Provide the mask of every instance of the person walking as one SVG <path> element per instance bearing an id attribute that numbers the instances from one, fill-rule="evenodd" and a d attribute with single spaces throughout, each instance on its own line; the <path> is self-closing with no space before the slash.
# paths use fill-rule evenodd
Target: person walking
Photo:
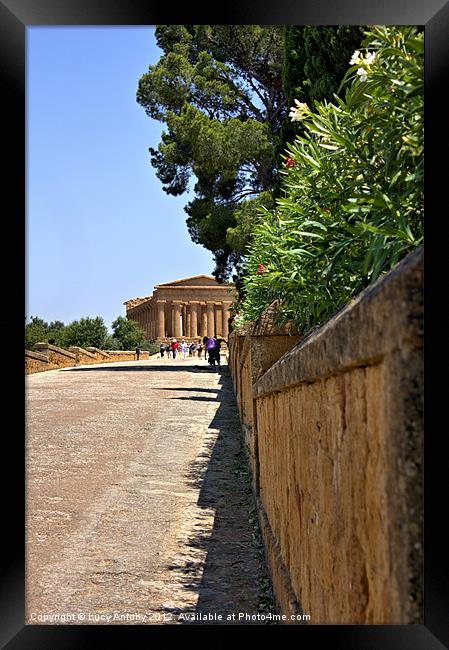
<path id="1" fill-rule="evenodd" d="M 224 343 L 227 345 L 227 341 L 223 338 L 219 338 L 215 335 L 216 346 L 214 350 L 215 355 L 215 359 L 217 363 L 219 371 L 220 369 L 221 371 L 221 359 L 220 355 L 221 349 L 221 344 Z"/>
<path id="2" fill-rule="evenodd" d="M 204 357 L 205 361 L 207 359 L 208 351 L 207 347 L 207 343 L 209 339 L 207 336 L 205 336 L 203 337 L 204 353 Z"/>
<path id="3" fill-rule="evenodd" d="M 195 349 L 196 351 L 196 346 L 195 342 L 191 342 L 189 346 L 189 357 L 193 357 L 194 355 Z"/>
<path id="4" fill-rule="evenodd" d="M 171 345 L 171 350 L 173 357 L 173 359 L 176 359 L 177 353 L 180 347 L 180 346 L 176 339 L 173 339 Z"/>
<path id="5" fill-rule="evenodd" d="M 215 367 L 216 359 L 216 339 L 213 337 L 209 337 L 206 343 L 206 347 L 209 357 L 209 361 L 208 359 L 209 364 L 213 367 Z"/>
<path id="6" fill-rule="evenodd" d="M 141 347 L 139 346 L 137 346 L 135 351 L 136 359 L 137 360 L 139 360 L 141 351 Z"/>
<path id="7" fill-rule="evenodd" d="M 188 349 L 188 345 L 185 340 L 182 340 L 181 347 L 181 349 L 182 359 L 185 360 L 187 355 Z"/>
<path id="8" fill-rule="evenodd" d="M 166 347 L 164 342 L 161 342 L 160 347 L 160 358 L 164 358 L 164 354 L 165 354 Z"/>
<path id="9" fill-rule="evenodd" d="M 201 358 L 202 354 L 203 347 L 203 343 L 202 343 L 201 339 L 199 339 L 197 345 L 196 343 L 196 347 L 198 358 Z"/>

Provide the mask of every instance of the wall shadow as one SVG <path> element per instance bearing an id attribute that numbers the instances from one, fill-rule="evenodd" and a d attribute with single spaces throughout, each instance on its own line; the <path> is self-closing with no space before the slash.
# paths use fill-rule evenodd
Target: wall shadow
<path id="1" fill-rule="evenodd" d="M 261 615 L 275 612 L 271 595 L 263 548 L 254 501 L 250 486 L 250 476 L 244 449 L 239 418 L 229 370 L 226 365 L 222 370 L 219 382 L 220 388 L 215 399 L 204 397 L 179 397 L 173 399 L 193 399 L 219 401 L 219 407 L 209 426 L 216 433 L 188 469 L 187 479 L 191 486 L 199 489 L 198 506 L 210 512 L 211 507 L 215 512 L 213 528 L 193 533 L 183 544 L 187 547 L 187 555 L 167 568 L 174 573 L 185 589 L 198 596 L 196 609 L 168 608 L 163 611 L 174 613 L 179 624 L 214 625 L 247 625 L 272 623 L 270 620 L 260 620 Z M 196 548 L 207 554 L 205 562 L 192 561 Z M 188 549 L 192 549 L 192 557 L 188 560 Z M 217 615 L 222 615 L 221 621 L 216 619 Z M 215 389 L 201 389 L 211 391 Z"/>
<path id="2" fill-rule="evenodd" d="M 219 391 L 219 389 L 204 388 L 196 387 L 177 387 L 176 390 L 178 392 L 180 391 L 199 392 L 213 393 L 217 394 Z M 173 391 L 173 388 L 169 387 L 154 387 L 153 390 L 158 390 Z"/>
<path id="3" fill-rule="evenodd" d="M 92 366 L 59 368 L 60 372 L 86 372 L 93 371 L 100 372 L 104 371 L 127 372 L 131 371 L 158 372 L 175 372 L 179 371 L 186 372 L 205 372 L 209 373 L 216 372 L 218 371 L 208 366 L 194 366 L 188 365 L 184 366 L 172 365 L 151 365 L 146 366 L 140 365 L 112 366 L 108 365 L 102 366 L 97 366 L 93 364 Z"/>

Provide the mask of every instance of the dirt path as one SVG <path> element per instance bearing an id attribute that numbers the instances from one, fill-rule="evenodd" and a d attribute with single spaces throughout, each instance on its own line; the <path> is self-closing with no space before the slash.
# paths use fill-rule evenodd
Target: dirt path
<path id="1" fill-rule="evenodd" d="M 26 515 L 26 621 L 32 624 L 183 624 L 200 623 L 237 624 L 260 623 L 261 585 L 266 577 L 252 511 L 252 502 L 242 463 L 239 424 L 228 369 L 225 365 L 221 374 L 210 370 L 204 360 L 155 360 L 79 367 L 27 376 L 26 441 L 27 510 Z"/>

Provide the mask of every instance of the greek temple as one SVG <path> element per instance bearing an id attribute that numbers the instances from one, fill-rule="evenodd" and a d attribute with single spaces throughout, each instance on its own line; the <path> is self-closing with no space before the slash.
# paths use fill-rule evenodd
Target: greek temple
<path id="1" fill-rule="evenodd" d="M 191 277 L 156 285 L 151 296 L 131 299 L 125 302 L 126 315 L 129 320 L 136 321 L 145 332 L 148 340 L 160 341 L 169 338 L 177 338 L 184 337 L 190 339 L 216 335 L 227 339 L 229 331 L 228 324 L 230 316 L 229 309 L 235 298 L 236 292 L 233 284 L 220 284 L 211 276 L 201 275 Z"/>

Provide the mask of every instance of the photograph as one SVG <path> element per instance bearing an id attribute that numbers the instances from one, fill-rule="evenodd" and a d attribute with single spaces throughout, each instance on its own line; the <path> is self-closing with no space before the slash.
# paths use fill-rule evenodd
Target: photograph
<path id="1" fill-rule="evenodd" d="M 2 647 L 89 647 L 89 641 L 143 633 L 162 637 L 173 627 L 181 640 L 193 625 L 215 635 L 250 625 L 250 633 L 288 634 L 287 640 L 334 643 L 335 648 L 445 648 L 448 626 L 430 610 L 437 603 L 426 548 L 432 526 L 425 496 L 424 367 L 424 197 L 425 193 L 424 130 L 429 85 L 439 85 L 429 66 L 449 27 L 449 12 L 442 5 L 425 17 L 379 19 L 375 11 L 351 20 L 349 8 L 323 20 L 305 11 L 303 21 L 267 11 L 214 24 L 148 24 L 118 13 L 109 21 L 95 9 L 81 21 L 77 10 L 33 12 L 25 2 L 21 11 L 2 14 L 11 52 L 21 50 L 23 95 L 25 372 L 22 462 L 22 566 L 6 575 L 21 594 L 3 607 Z"/>

